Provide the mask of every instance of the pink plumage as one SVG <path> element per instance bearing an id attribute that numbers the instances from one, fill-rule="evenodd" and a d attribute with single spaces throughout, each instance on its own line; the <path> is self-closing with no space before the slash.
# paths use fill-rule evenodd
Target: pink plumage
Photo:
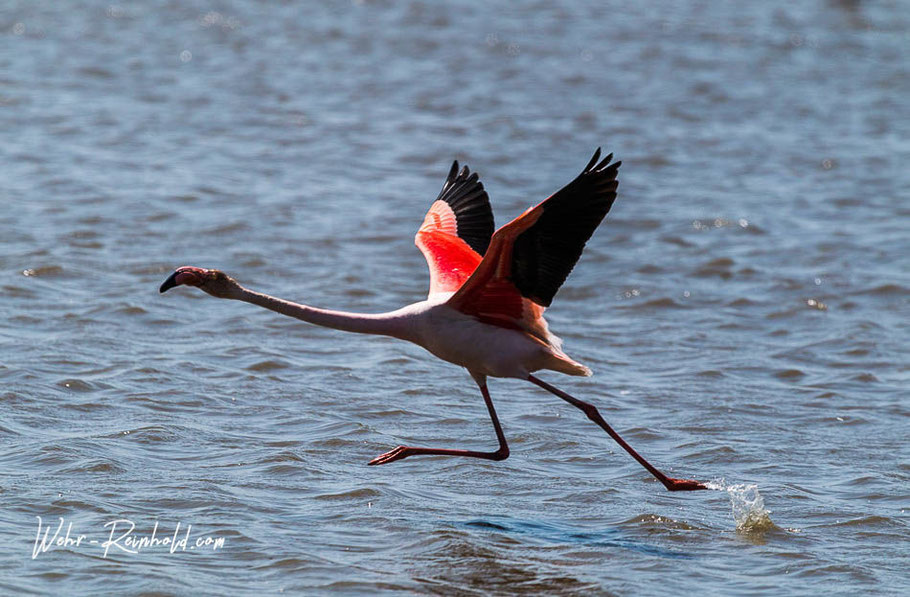
<path id="1" fill-rule="evenodd" d="M 246 289 L 221 271 L 187 266 L 179 268 L 160 286 L 161 293 L 180 285 L 195 286 L 216 297 L 245 301 L 313 324 L 345 331 L 392 336 L 418 344 L 436 356 L 467 369 L 481 390 L 499 445 L 495 452 L 400 446 L 370 461 L 371 465 L 384 464 L 416 455 L 446 455 L 498 460 L 507 458 L 510 451 L 487 388 L 487 377 L 509 377 L 527 380 L 582 410 L 670 491 L 706 489 L 704 483 L 667 477 L 636 452 L 608 425 L 593 405 L 578 399 L 532 375 L 538 370 L 550 370 L 571 375 L 591 375 L 590 369 L 566 355 L 559 339 L 550 332 L 543 313 L 578 260 L 587 241 L 609 211 L 616 197 L 619 162 L 612 162 L 612 154 L 601 160 L 599 148 L 581 174 L 559 191 L 494 232 L 493 217 L 488 198 L 478 175 L 454 163 L 438 198 L 431 205 L 414 240 L 426 259 L 431 277 L 427 299 L 388 313 L 362 314 L 322 309 L 287 301 Z"/>

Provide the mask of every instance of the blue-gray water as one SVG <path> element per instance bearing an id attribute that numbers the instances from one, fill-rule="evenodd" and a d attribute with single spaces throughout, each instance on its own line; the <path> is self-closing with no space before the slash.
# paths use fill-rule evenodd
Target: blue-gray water
<path id="1" fill-rule="evenodd" d="M 0 593 L 252 594 L 301 593 L 485 595 L 492 594 L 905 594 L 910 588 L 908 345 L 910 282 L 910 10 L 906 2 L 692 3 L 543 2 L 519 7 L 468 3 L 67 2 L 7 0 L 0 8 Z M 736 526 L 729 491 L 669 494 L 579 412 L 526 382 L 493 379 L 490 386 L 513 452 L 504 463 L 424 457 L 371 468 L 365 462 L 398 444 L 489 449 L 496 444 L 480 395 L 467 373 L 393 339 L 346 335 L 182 288 L 160 296 L 156 287 L 179 264 L 221 268 L 254 289 L 317 306 L 380 312 L 422 299 L 427 287 L 426 267 L 411 238 L 455 157 L 481 173 L 501 225 L 572 178 L 599 144 L 622 159 L 619 199 L 547 314 L 570 354 L 595 369 L 594 378 L 543 377 L 597 406 L 633 445 L 672 475 L 758 486 L 764 523 Z M 191 538 L 224 538 L 222 549 L 102 551 L 111 521 L 129 518 L 142 536 L 192 527 Z M 33 555 L 38 517 L 55 528 L 61 516 L 86 542 Z"/>

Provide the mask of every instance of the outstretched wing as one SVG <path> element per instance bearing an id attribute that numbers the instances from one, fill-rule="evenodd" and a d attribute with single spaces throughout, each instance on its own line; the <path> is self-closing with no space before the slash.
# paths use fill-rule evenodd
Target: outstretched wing
<path id="1" fill-rule="evenodd" d="M 460 170 L 456 160 L 437 199 L 431 206 L 415 238 L 415 243 L 427 260 L 430 272 L 430 284 L 429 295 L 456 292 L 472 274 L 480 262 L 489 245 L 494 228 L 493 216 L 488 197 L 476 173 L 471 173 L 467 167 Z"/>
<path id="2" fill-rule="evenodd" d="M 610 209 L 616 197 L 617 182 L 616 178 L 621 161 L 610 164 L 612 153 L 600 161 L 600 148 L 578 177 L 547 199 L 496 231 L 481 264 L 448 302 L 450 306 L 490 323 L 507 327 L 520 327 L 548 341 L 552 340 L 542 316 L 544 309 L 550 305 L 554 296 L 576 264 L 586 243 Z"/>

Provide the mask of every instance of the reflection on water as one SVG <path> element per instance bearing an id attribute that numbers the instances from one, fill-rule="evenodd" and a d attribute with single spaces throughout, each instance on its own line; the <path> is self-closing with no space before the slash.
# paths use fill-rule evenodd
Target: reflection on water
<path id="1" fill-rule="evenodd" d="M 548 521 L 526 521 L 501 519 L 470 521 L 463 523 L 465 526 L 490 530 L 505 535 L 520 535 L 526 541 L 560 545 L 576 543 L 591 549 L 595 547 L 628 549 L 663 557 L 689 557 L 688 554 L 663 549 L 624 537 L 622 530 L 618 528 L 594 530 L 586 530 L 572 527 L 563 523 Z M 663 522 L 660 517 L 651 517 L 659 523 Z"/>

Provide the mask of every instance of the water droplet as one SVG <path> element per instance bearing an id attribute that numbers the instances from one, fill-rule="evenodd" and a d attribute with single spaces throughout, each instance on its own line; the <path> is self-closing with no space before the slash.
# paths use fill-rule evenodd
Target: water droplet
<path id="1" fill-rule="evenodd" d="M 183 50 L 180 54 L 179 58 L 181 62 L 186 63 L 190 62 L 192 59 L 192 54 L 191 52 L 187 50 Z"/>
<path id="2" fill-rule="evenodd" d="M 770 518 L 770 511 L 765 508 L 763 499 L 755 484 L 737 484 L 725 488 L 731 499 L 731 504 L 738 531 L 745 533 L 761 533 L 775 527 Z"/>
<path id="3" fill-rule="evenodd" d="M 822 302 L 815 299 L 807 299 L 806 304 L 810 307 L 820 310 L 824 311 L 828 308 L 826 304 Z"/>
<path id="4" fill-rule="evenodd" d="M 18 22 L 14 24 L 13 29 L 13 33 L 16 35 L 22 35 L 26 32 L 26 28 L 25 24 L 21 22 Z"/>
<path id="5" fill-rule="evenodd" d="M 214 11 L 210 11 L 204 15 L 200 18 L 200 24 L 204 27 L 210 27 L 216 24 L 222 19 L 222 15 L 219 13 Z"/>

